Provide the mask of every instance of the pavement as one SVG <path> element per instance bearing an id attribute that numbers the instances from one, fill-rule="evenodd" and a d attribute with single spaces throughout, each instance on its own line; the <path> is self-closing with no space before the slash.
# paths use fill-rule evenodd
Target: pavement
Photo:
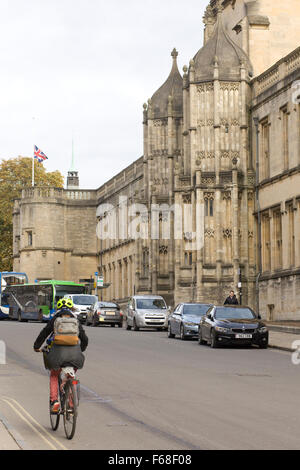
<path id="1" fill-rule="evenodd" d="M 269 329 L 269 347 L 273 348 L 287 351 L 292 352 L 296 350 L 298 345 L 294 345 L 294 341 L 299 341 L 299 347 L 300 345 L 300 322 L 296 322 L 289 321 L 285 322 L 266 322 Z"/>
<path id="2" fill-rule="evenodd" d="M 9 424 L 4 416 L 0 414 L 0 450 L 20 450 L 19 441 L 17 434 L 15 430 L 11 428 L 10 424 Z"/>

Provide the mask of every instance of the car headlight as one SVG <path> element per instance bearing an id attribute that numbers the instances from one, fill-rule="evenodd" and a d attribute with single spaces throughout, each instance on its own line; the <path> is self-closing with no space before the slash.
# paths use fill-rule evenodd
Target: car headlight
<path id="1" fill-rule="evenodd" d="M 224 333 L 230 333 L 231 331 L 231 329 L 220 327 L 216 326 L 215 329 L 216 331 Z"/>
<path id="2" fill-rule="evenodd" d="M 267 327 L 260 327 L 262 328 L 258 328 L 258 332 L 261 333 L 266 333 L 268 331 Z"/>

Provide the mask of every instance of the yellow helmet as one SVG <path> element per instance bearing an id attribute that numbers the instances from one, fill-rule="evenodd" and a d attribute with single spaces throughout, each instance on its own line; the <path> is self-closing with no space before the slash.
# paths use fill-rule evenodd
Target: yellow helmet
<path id="1" fill-rule="evenodd" d="M 74 305 L 72 300 L 68 298 L 61 298 L 57 303 L 57 310 L 59 310 L 63 308 L 67 308 L 69 309 L 73 308 Z"/>

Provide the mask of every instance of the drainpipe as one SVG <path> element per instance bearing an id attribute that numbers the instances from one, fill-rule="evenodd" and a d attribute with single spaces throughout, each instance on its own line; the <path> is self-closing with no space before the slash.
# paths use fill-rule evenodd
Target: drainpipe
<path id="1" fill-rule="evenodd" d="M 261 275 L 262 269 L 261 234 L 261 215 L 259 199 L 259 121 L 258 117 L 254 117 L 253 119 L 256 130 L 256 203 L 257 213 L 258 235 L 258 254 L 257 265 L 258 271 L 256 279 L 256 311 L 258 315 L 260 313 L 259 292 L 259 280 Z"/>

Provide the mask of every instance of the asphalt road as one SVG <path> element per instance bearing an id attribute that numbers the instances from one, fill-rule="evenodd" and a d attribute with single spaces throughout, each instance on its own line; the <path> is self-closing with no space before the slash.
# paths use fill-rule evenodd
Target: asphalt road
<path id="1" fill-rule="evenodd" d="M 48 411 L 49 389 L 47 372 L 43 367 L 41 354 L 34 353 L 32 346 L 35 339 L 43 325 L 36 323 L 1 322 L 0 323 L 0 340 L 5 341 L 7 349 L 7 365 L 0 365 L 0 413 L 15 431 L 24 449 L 129 449 L 166 450 L 263 449 L 300 449 L 299 431 L 300 409 L 299 404 L 300 366 L 292 365 L 290 353 L 252 348 L 232 348 L 212 349 L 191 340 L 168 339 L 166 332 L 146 331 L 135 332 L 124 329 L 105 327 L 85 327 L 89 340 L 85 366 L 79 373 L 81 384 L 81 396 L 78 423 L 75 437 L 69 442 L 65 437 L 62 423 L 55 433 L 50 428 Z"/>

